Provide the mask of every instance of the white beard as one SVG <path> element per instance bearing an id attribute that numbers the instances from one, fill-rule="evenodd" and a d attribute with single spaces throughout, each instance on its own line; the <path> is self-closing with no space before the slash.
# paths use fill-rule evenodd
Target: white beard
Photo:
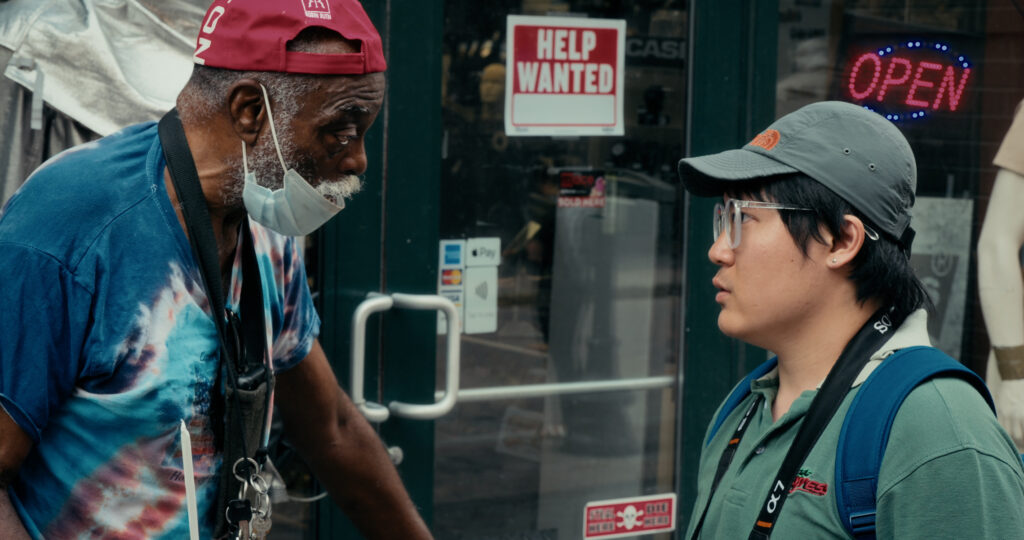
<path id="1" fill-rule="evenodd" d="M 301 158 L 302 154 L 295 145 L 291 126 L 291 117 L 285 117 L 276 119 L 275 126 L 278 131 L 278 141 L 286 164 L 294 168 L 323 197 L 334 204 L 340 206 L 343 199 L 349 199 L 363 188 L 363 181 L 356 175 L 346 175 L 331 180 L 315 177 L 313 164 Z M 272 190 L 282 189 L 284 172 L 269 134 L 265 134 L 263 142 L 248 154 L 248 169 L 255 174 L 257 183 Z M 231 207 L 239 207 L 243 206 L 244 170 L 240 156 L 235 156 L 225 160 L 231 174 L 229 183 L 222 190 L 225 205 Z"/>

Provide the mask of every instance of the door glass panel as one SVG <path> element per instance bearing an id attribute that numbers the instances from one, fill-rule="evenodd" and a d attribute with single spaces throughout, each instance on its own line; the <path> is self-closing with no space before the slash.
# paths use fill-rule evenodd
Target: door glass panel
<path id="1" fill-rule="evenodd" d="M 462 335 L 462 390 L 527 385 L 637 380 L 650 385 L 642 389 L 566 393 L 564 388 L 545 386 L 553 394 L 537 397 L 461 399 L 453 412 L 436 422 L 436 444 L 434 530 L 438 538 L 580 538 L 586 502 L 673 492 L 676 464 L 677 382 L 680 358 L 683 196 L 674 171 L 684 145 L 686 2 L 682 0 L 505 0 L 482 5 L 472 0 L 447 1 L 442 86 L 444 123 L 440 232 L 442 239 L 500 238 L 501 254 L 497 283 L 497 331 Z M 503 129 L 506 15 L 577 16 L 626 20 L 625 137 L 508 137 Z M 438 381 L 443 381 L 443 341 L 439 340 Z M 579 199 L 600 200 L 596 207 L 571 207 Z"/>

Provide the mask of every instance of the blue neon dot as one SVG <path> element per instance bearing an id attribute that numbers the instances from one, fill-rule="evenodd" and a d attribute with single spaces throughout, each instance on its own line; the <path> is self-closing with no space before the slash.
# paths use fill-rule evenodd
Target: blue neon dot
<path id="1" fill-rule="evenodd" d="M 921 47 L 919 46 L 921 46 L 921 42 L 920 41 L 916 41 L 918 42 L 915 42 L 915 46 Z"/>
<path id="2" fill-rule="evenodd" d="M 941 45 L 936 43 L 935 46 L 936 49 L 941 49 Z"/>
<path id="3" fill-rule="evenodd" d="M 966 68 L 970 65 L 966 62 L 965 62 L 961 65 L 965 68 Z"/>
<path id="4" fill-rule="evenodd" d="M 907 46 L 910 47 L 914 46 L 913 45 L 913 42 L 907 42 Z"/>
<path id="5" fill-rule="evenodd" d="M 886 50 L 888 52 L 892 52 L 892 47 L 887 47 Z"/>
<path id="6" fill-rule="evenodd" d="M 943 45 L 942 48 L 943 51 L 947 51 L 948 50 L 948 46 Z"/>
<path id="7" fill-rule="evenodd" d="M 958 60 L 963 61 L 964 61 L 964 57 L 963 56 L 959 56 L 958 59 Z"/>

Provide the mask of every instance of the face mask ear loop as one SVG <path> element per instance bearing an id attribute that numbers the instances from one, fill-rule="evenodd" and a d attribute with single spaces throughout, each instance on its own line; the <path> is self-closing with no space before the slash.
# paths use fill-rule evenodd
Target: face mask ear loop
<path id="1" fill-rule="evenodd" d="M 243 171 L 245 176 L 248 176 L 247 159 L 246 144 L 244 140 L 241 141 L 242 146 L 243 162 Z"/>
<path id="2" fill-rule="evenodd" d="M 281 152 L 271 111 L 268 94 L 266 88 L 261 84 L 260 84 L 265 100 L 267 113 L 270 124 L 271 131 L 276 150 L 283 170 L 287 172 L 287 168 Z"/>

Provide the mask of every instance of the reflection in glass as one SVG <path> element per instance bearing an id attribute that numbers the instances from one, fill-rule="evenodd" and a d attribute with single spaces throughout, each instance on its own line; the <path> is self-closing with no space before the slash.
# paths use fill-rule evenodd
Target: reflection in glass
<path id="1" fill-rule="evenodd" d="M 682 195 L 673 169 L 684 148 L 686 3 L 682 1 L 538 0 L 493 2 L 483 11 L 476 3 L 460 0 L 446 3 L 443 89 L 444 146 L 442 151 L 441 238 L 500 237 L 502 252 L 498 282 L 498 331 L 462 336 L 462 388 L 630 379 L 677 374 L 680 324 Z M 434 532 L 440 538 L 579 538 L 586 502 L 674 491 L 675 385 L 654 390 L 567 394 L 541 398 L 464 402 L 436 424 L 436 450 Z M 505 16 L 512 15 L 565 15 L 627 20 L 626 133 L 624 137 L 509 137 L 504 133 Z"/>

